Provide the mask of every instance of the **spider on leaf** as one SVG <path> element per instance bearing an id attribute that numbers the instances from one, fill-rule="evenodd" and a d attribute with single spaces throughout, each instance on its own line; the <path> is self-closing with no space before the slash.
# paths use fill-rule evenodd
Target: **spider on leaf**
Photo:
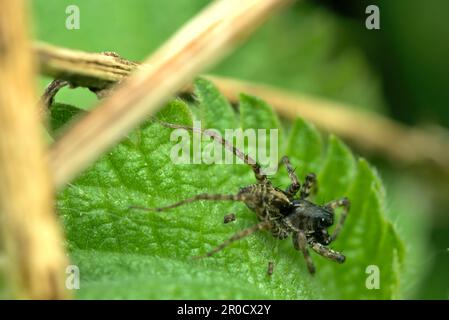
<path id="1" fill-rule="evenodd" d="M 285 239 L 291 235 L 294 248 L 301 251 L 306 261 L 308 270 L 311 274 L 315 274 L 315 267 L 309 252 L 309 247 L 320 255 L 338 263 L 342 263 L 346 260 L 344 255 L 329 248 L 329 244 L 335 241 L 341 231 L 350 208 L 350 202 L 346 197 L 320 205 L 314 203 L 308 199 L 311 192 L 316 183 L 316 176 L 312 172 L 306 175 L 304 183 L 300 183 L 288 157 L 284 156 L 281 161 L 287 170 L 291 183 L 285 190 L 273 186 L 256 161 L 236 148 L 221 136 L 213 131 L 200 129 L 182 125 L 168 123 L 155 119 L 161 125 L 169 128 L 196 131 L 208 136 L 220 143 L 251 167 L 257 182 L 242 188 L 235 194 L 200 194 L 165 207 L 151 208 L 132 206 L 132 208 L 150 211 L 165 211 L 191 202 L 204 200 L 219 201 L 233 201 L 242 202 L 255 213 L 259 222 L 251 227 L 241 230 L 212 250 L 204 255 L 196 258 L 208 257 L 220 251 L 232 243 L 248 236 L 260 230 L 268 230 L 276 239 Z M 332 234 L 329 234 L 327 229 L 334 224 L 335 208 L 342 207 L 343 211 Z M 273 267 L 269 265 L 269 274 L 271 274 Z"/>

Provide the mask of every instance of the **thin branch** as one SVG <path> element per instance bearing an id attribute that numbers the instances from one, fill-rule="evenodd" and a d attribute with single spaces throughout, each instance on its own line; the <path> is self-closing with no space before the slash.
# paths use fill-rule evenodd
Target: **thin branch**
<path id="1" fill-rule="evenodd" d="M 243 37 L 258 26 L 280 6 L 287 4 L 290 0 L 219 0 L 212 3 L 187 24 L 164 45 L 146 60 L 146 66 L 130 77 L 121 85 L 94 110 L 72 126 L 53 146 L 50 156 L 53 170 L 55 184 L 59 189 L 72 179 L 105 151 L 151 114 L 155 112 L 174 94 L 200 72 L 220 59 L 241 41 Z M 117 73 L 101 63 L 101 68 L 105 68 L 112 79 Z M 115 57 L 104 56 L 100 61 L 114 61 Z"/>
<path id="2" fill-rule="evenodd" d="M 41 72 L 56 79 L 62 79 L 68 81 L 74 86 L 88 87 L 94 89 L 103 89 L 122 80 L 135 70 L 138 64 L 121 58 L 119 56 L 105 53 L 91 53 L 63 48 L 58 47 L 43 43 L 37 42 L 34 47 L 40 66 Z"/>
<path id="3" fill-rule="evenodd" d="M 0 227 L 7 258 L 8 279 L 11 283 L 12 290 L 18 298 L 33 299 L 61 299 L 69 296 L 65 289 L 64 276 L 67 260 L 62 248 L 62 237 L 53 208 L 53 187 L 42 135 L 34 85 L 35 71 L 31 45 L 27 36 L 27 27 L 24 0 L 0 1 L 0 131 Z"/>
<path id="4" fill-rule="evenodd" d="M 45 109 L 50 108 L 54 101 L 54 99 L 59 90 L 69 85 L 69 82 L 65 80 L 57 79 L 56 79 L 49 84 L 45 90 L 40 100 L 40 105 L 45 108 Z"/>
<path id="5" fill-rule="evenodd" d="M 334 133 L 350 142 L 365 152 L 378 153 L 383 155 L 390 160 L 409 165 L 416 164 L 432 164 L 449 175 L 449 136 L 447 131 L 439 135 L 422 129 L 406 126 L 378 114 L 370 112 L 359 111 L 353 106 L 320 98 L 288 92 L 284 90 L 261 84 L 256 84 L 244 81 L 213 76 L 209 76 L 210 80 L 214 82 L 223 94 L 232 102 L 238 102 L 240 92 L 248 93 L 257 96 L 271 104 L 280 115 L 290 119 L 294 119 L 299 116 L 315 124 L 321 129 Z"/>
<path id="6" fill-rule="evenodd" d="M 293 119 L 298 116 L 314 123 L 321 129 L 334 133 L 350 142 L 359 149 L 371 153 L 378 153 L 390 160 L 407 165 L 429 163 L 442 170 L 449 176 L 449 142 L 447 130 L 438 134 L 425 130 L 406 126 L 377 114 L 359 111 L 349 105 L 311 96 L 294 93 L 266 85 L 215 76 L 208 76 L 231 102 L 238 102 L 238 95 L 242 92 L 258 96 L 274 107 L 277 112 L 286 118 Z M 128 62 L 122 58 L 106 57 L 104 55 L 70 50 L 39 43 L 34 46 L 40 61 L 42 73 L 57 79 L 63 79 L 72 82 L 77 86 L 88 87 L 92 89 L 108 87 L 115 82 L 124 80 L 134 69 L 143 67 L 133 62 Z M 107 64 L 109 68 L 107 72 L 98 67 L 96 61 L 100 60 Z M 192 86 L 186 86 L 183 91 L 192 92 Z M 131 66 L 129 70 L 123 72 L 123 65 Z"/>

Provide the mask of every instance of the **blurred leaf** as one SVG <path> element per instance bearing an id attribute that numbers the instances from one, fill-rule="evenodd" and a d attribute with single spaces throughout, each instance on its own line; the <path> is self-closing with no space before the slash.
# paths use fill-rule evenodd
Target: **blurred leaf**
<path id="1" fill-rule="evenodd" d="M 342 26 L 346 21 L 312 3 L 301 1 L 274 16 L 228 57 L 212 70 L 212 73 L 270 84 L 298 92 L 311 94 L 349 103 L 356 106 L 382 111 L 384 104 L 379 79 L 371 69 L 361 50 L 356 46 L 346 45 Z M 33 4 L 37 36 L 40 40 L 71 48 L 95 52 L 114 51 L 127 59 L 140 61 L 153 52 L 180 27 L 209 3 L 209 0 L 172 0 L 168 1 L 148 0 L 34 0 Z M 87 90 L 79 88 L 75 90 L 63 89 L 58 97 L 64 102 L 87 107 L 95 103 L 95 95 Z M 68 5 L 77 5 L 80 10 L 81 25 L 79 30 L 68 30 L 65 26 L 66 15 L 65 10 Z M 364 28 L 363 21 L 359 27 Z M 43 79 L 41 85 L 46 85 Z"/>

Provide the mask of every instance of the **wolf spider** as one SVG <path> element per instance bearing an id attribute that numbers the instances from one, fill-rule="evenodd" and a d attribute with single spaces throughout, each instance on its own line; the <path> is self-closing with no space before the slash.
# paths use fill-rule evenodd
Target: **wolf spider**
<path id="1" fill-rule="evenodd" d="M 281 161 L 286 167 L 291 183 L 285 190 L 274 187 L 269 179 L 262 171 L 260 165 L 249 156 L 240 151 L 222 137 L 214 132 L 182 125 L 168 123 L 155 119 L 160 124 L 169 128 L 197 131 L 210 137 L 224 146 L 251 167 L 256 179 L 257 183 L 241 188 L 237 194 L 200 194 L 165 207 L 149 208 L 133 206 L 135 208 L 150 211 L 165 211 L 189 203 L 201 200 L 224 201 L 235 201 L 242 202 L 255 213 L 259 221 L 257 224 L 240 231 L 206 254 L 196 258 L 208 257 L 220 251 L 232 243 L 248 236 L 260 230 L 268 230 L 276 239 L 284 239 L 291 235 L 294 248 L 302 252 L 307 264 L 308 270 L 311 274 L 315 274 L 315 267 L 309 252 L 308 247 L 320 255 L 341 264 L 346 260 L 344 255 L 327 247 L 332 242 L 336 239 L 342 228 L 350 208 L 350 201 L 346 198 L 334 200 L 324 205 L 318 205 L 307 199 L 316 182 L 316 176 L 312 172 L 306 175 L 304 183 L 301 185 L 288 157 L 284 156 Z M 330 236 L 327 230 L 334 222 L 334 212 L 337 207 L 343 207 L 343 211 L 334 231 Z M 273 266 L 269 267 L 269 274 L 271 274 Z M 295 196 L 299 193 L 299 197 Z"/>

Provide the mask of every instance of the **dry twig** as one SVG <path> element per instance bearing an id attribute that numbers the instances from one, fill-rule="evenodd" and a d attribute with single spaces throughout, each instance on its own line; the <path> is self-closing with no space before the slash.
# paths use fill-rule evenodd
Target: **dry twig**
<path id="1" fill-rule="evenodd" d="M 354 107 L 325 99 L 290 92 L 270 86 L 214 76 L 208 78 L 214 82 L 223 94 L 231 101 L 237 102 L 239 93 L 244 92 L 257 96 L 272 105 L 280 115 L 290 119 L 294 119 L 299 116 L 314 123 L 320 128 L 333 133 L 349 141 L 364 152 L 378 153 L 392 161 L 407 165 L 424 164 L 432 164 L 444 172 L 449 176 L 449 141 L 447 132 L 437 135 L 432 132 L 417 128 L 409 127 L 372 112 L 357 111 Z"/>
<path id="2" fill-rule="evenodd" d="M 130 77 L 95 109 L 70 128 L 53 146 L 50 157 L 53 169 L 55 186 L 62 187 L 114 143 L 120 139 L 149 115 L 153 113 L 175 93 L 186 84 L 197 74 L 229 52 L 247 34 L 255 28 L 277 8 L 291 1 L 288 0 L 221 0 L 215 1 L 188 23 L 163 46 L 147 59 L 146 66 Z M 117 58 L 107 56 L 102 58 L 111 61 Z M 110 72 L 112 77 L 115 72 Z"/>
<path id="3" fill-rule="evenodd" d="M 337 134 L 365 152 L 378 153 L 391 160 L 407 165 L 425 163 L 430 163 L 442 170 L 449 176 L 449 146 L 446 131 L 438 135 L 432 132 L 417 128 L 408 127 L 376 114 L 358 111 L 348 105 L 310 96 L 285 91 L 271 86 L 215 76 L 208 76 L 209 80 L 213 81 L 224 95 L 232 102 L 238 102 L 238 95 L 242 92 L 258 96 L 268 102 L 283 116 L 290 119 L 300 116 L 314 123 L 321 129 Z M 64 49 L 39 43 L 35 47 L 43 73 L 54 78 L 67 80 L 77 86 L 88 87 L 94 90 L 104 88 L 124 79 L 136 68 L 141 67 L 133 62 L 102 55 Z M 98 61 L 107 66 L 108 71 L 104 71 L 104 66 L 98 67 Z M 191 93 L 192 87 L 188 86 L 183 90 Z"/>
<path id="4" fill-rule="evenodd" d="M 0 213 L 2 233 L 7 257 L 9 273 L 7 279 L 11 280 L 13 289 L 17 297 L 36 299 L 59 299 L 68 297 L 64 283 L 64 274 L 67 263 L 62 247 L 62 238 L 53 209 L 53 186 L 51 182 L 50 172 L 45 151 L 34 87 L 34 78 L 35 72 L 31 45 L 28 38 L 24 0 L 0 1 L 0 126 L 1 130 L 0 141 Z"/>

